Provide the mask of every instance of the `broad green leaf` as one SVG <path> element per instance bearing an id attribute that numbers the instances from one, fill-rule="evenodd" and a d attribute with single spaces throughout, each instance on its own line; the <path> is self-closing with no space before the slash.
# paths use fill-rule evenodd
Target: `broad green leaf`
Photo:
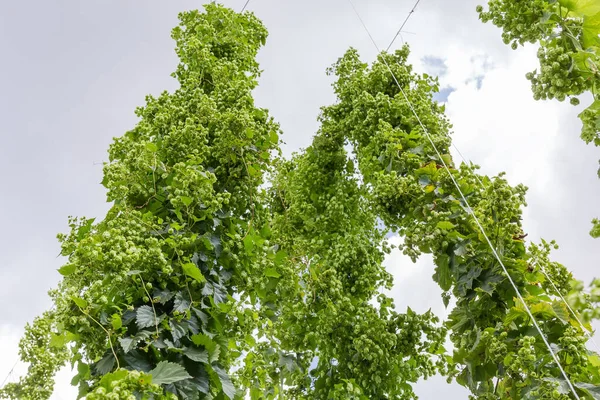
<path id="1" fill-rule="evenodd" d="M 182 365 L 171 362 L 166 361 L 162 361 L 153 369 L 149 373 L 152 377 L 152 383 L 158 385 L 169 384 L 183 380 L 192 378 L 188 373 Z"/>
<path id="2" fill-rule="evenodd" d="M 260 175 L 260 173 L 258 169 L 252 165 L 248 165 L 247 167 L 248 171 L 248 174 L 253 177 L 256 177 Z"/>
<path id="3" fill-rule="evenodd" d="M 437 228 L 448 231 L 449 230 L 453 229 L 455 226 L 454 224 L 448 221 L 439 221 L 436 226 Z"/>
<path id="4" fill-rule="evenodd" d="M 183 354 L 190 359 L 196 362 L 204 363 L 204 364 L 208 363 L 208 358 L 209 356 L 207 351 L 206 350 L 202 350 L 192 347 L 185 347 L 184 350 Z"/>
<path id="5" fill-rule="evenodd" d="M 600 368 L 600 356 L 596 354 L 588 354 L 588 360 L 591 365 L 595 367 Z"/>
<path id="6" fill-rule="evenodd" d="M 596 14 L 600 12 L 600 3 L 596 0 L 559 0 L 560 5 L 565 8 L 574 13 L 580 16 L 591 16 Z"/>
<path id="7" fill-rule="evenodd" d="M 82 309 L 87 307 L 88 303 L 85 300 L 78 297 L 72 296 L 71 299 L 78 307 L 82 308 Z"/>
<path id="8" fill-rule="evenodd" d="M 172 319 L 170 320 L 169 321 L 169 325 L 173 339 L 173 340 L 177 341 L 183 337 L 187 334 L 187 324 L 184 323 L 186 322 L 177 322 L 176 320 Z"/>
<path id="9" fill-rule="evenodd" d="M 190 277 L 201 283 L 207 282 L 206 281 L 206 280 L 199 269 L 195 264 L 191 263 L 187 263 L 181 266 L 185 274 Z"/>
<path id="10" fill-rule="evenodd" d="M 180 196 L 181 201 L 183 202 L 185 206 L 190 206 L 192 204 L 193 200 L 192 198 L 185 196 Z"/>
<path id="11" fill-rule="evenodd" d="M 98 375 L 104 375 L 110 372 L 113 368 L 115 364 L 115 358 L 113 354 L 109 350 L 109 353 L 105 355 L 102 359 L 93 365 L 94 370 L 95 370 Z"/>
<path id="12" fill-rule="evenodd" d="M 58 269 L 58 271 L 61 275 L 66 276 L 73 274 L 76 270 L 77 269 L 77 265 L 75 264 L 67 264 Z"/>
<path id="13" fill-rule="evenodd" d="M 266 270 L 265 268 L 264 274 L 265 276 L 275 278 L 280 278 L 281 276 L 276 270 L 275 268 L 267 268 Z"/>
<path id="14" fill-rule="evenodd" d="M 271 131 L 269 135 L 269 138 L 272 143 L 277 144 L 279 140 L 279 136 L 276 131 Z"/>
<path id="15" fill-rule="evenodd" d="M 565 303 L 561 301 L 556 301 L 552 302 L 552 307 L 556 316 L 564 323 L 568 325 L 570 317 L 568 309 Z"/>
<path id="16" fill-rule="evenodd" d="M 451 289 L 452 283 L 452 277 L 449 265 L 449 256 L 443 255 L 438 258 L 434 276 L 433 275 L 434 280 L 438 283 L 443 291 L 447 291 Z"/>
<path id="17" fill-rule="evenodd" d="M 148 327 L 155 326 L 156 322 L 154 312 L 150 306 L 146 305 L 142 305 L 137 309 L 136 314 L 136 324 L 139 329 Z"/>
<path id="18" fill-rule="evenodd" d="M 524 318 L 526 319 L 528 318 L 528 314 L 525 310 L 521 308 L 514 307 L 510 309 L 510 310 L 507 314 L 504 320 L 504 324 L 509 325 L 513 322 L 520 318 Z"/>
<path id="19" fill-rule="evenodd" d="M 284 250 L 280 250 L 276 253 L 275 258 L 275 263 L 279 265 L 280 264 L 287 258 L 287 254 Z"/>
<path id="20" fill-rule="evenodd" d="M 223 392 L 229 399 L 234 399 L 235 395 L 236 395 L 237 391 L 230 378 L 226 371 L 217 365 L 213 365 L 212 368 L 216 373 L 220 381 Z"/>
<path id="21" fill-rule="evenodd" d="M 156 144 L 151 142 L 147 142 L 145 146 L 148 151 L 153 152 L 157 152 L 158 150 L 158 148 Z"/>
<path id="22" fill-rule="evenodd" d="M 61 334 L 56 334 L 52 332 L 50 332 L 51 339 L 50 340 L 49 346 L 55 348 L 63 348 L 65 345 L 67 341 L 65 335 Z"/>
<path id="23" fill-rule="evenodd" d="M 546 302 L 539 302 L 541 303 L 534 304 L 530 306 L 530 310 L 532 314 L 536 315 L 540 314 L 544 316 L 545 317 L 556 317 L 556 314 L 552 305 Z"/>
<path id="24" fill-rule="evenodd" d="M 579 382 L 574 384 L 576 387 L 582 390 L 587 394 L 593 398 L 595 400 L 600 400 L 600 384 L 596 385 L 585 383 Z"/>
<path id="25" fill-rule="evenodd" d="M 600 1 L 596 1 L 599 10 L 596 14 L 584 17 L 582 29 L 583 29 L 582 38 L 583 48 L 587 49 L 591 47 L 600 47 Z M 596 54 L 596 61 L 598 58 L 598 54 Z"/>
<path id="26" fill-rule="evenodd" d="M 127 353 L 133 349 L 136 343 L 135 338 L 133 337 L 125 337 L 123 338 L 118 338 L 119 342 L 125 353 Z"/>
<path id="27" fill-rule="evenodd" d="M 122 326 L 122 322 L 121 317 L 120 315 L 115 313 L 111 317 L 111 322 L 113 329 L 115 329 L 116 330 L 121 328 Z"/>
<path id="28" fill-rule="evenodd" d="M 418 180 L 420 185 L 425 186 L 430 185 L 431 183 L 431 178 L 428 176 L 430 175 L 420 175 Z"/>
<path id="29" fill-rule="evenodd" d="M 153 332 L 147 330 L 143 330 L 138 332 L 135 336 L 131 337 L 123 337 L 118 339 L 125 353 L 127 353 L 134 349 L 139 342 L 152 336 Z"/>
<path id="30" fill-rule="evenodd" d="M 486 270 L 479 278 L 479 285 L 477 289 L 486 293 L 491 296 L 496 289 L 498 284 L 507 278 L 498 270 L 492 269 L 490 270 Z"/>
<path id="31" fill-rule="evenodd" d="M 199 346 L 203 346 L 209 353 L 213 353 L 216 349 L 217 347 L 217 343 L 212 340 L 208 335 L 204 334 L 196 334 L 191 337 L 193 343 Z"/>
<path id="32" fill-rule="evenodd" d="M 128 370 L 121 369 L 114 372 L 105 374 L 102 378 L 99 383 L 99 386 L 103 387 L 106 389 L 111 390 L 112 388 L 112 383 L 118 381 L 122 380 L 126 378 L 128 374 Z"/>
<path id="33" fill-rule="evenodd" d="M 247 128 L 245 132 L 247 138 L 252 139 L 254 136 L 254 132 L 251 128 Z"/>
<path id="34" fill-rule="evenodd" d="M 266 117 L 266 113 L 261 109 L 255 109 L 253 112 L 254 117 L 260 120 L 264 120 Z"/>
<path id="35" fill-rule="evenodd" d="M 467 252 L 468 247 L 467 247 L 470 242 L 469 240 L 462 240 L 464 241 L 460 241 L 456 246 L 454 253 L 457 256 L 464 256 Z"/>
<path id="36" fill-rule="evenodd" d="M 173 312 L 177 312 L 184 313 L 190 306 L 190 301 L 182 292 L 178 292 L 175 296 L 173 310 Z"/>
<path id="37" fill-rule="evenodd" d="M 123 359 L 127 364 L 127 365 L 135 370 L 146 372 L 148 372 L 154 367 L 151 363 L 149 354 L 142 350 L 132 350 L 127 353 L 123 355 Z M 151 379 L 151 375 L 147 375 L 147 379 Z"/>
<path id="38" fill-rule="evenodd" d="M 244 237 L 243 241 L 244 247 L 246 251 L 247 254 L 252 255 L 252 253 L 254 249 L 254 242 L 253 231 L 251 231 Z"/>

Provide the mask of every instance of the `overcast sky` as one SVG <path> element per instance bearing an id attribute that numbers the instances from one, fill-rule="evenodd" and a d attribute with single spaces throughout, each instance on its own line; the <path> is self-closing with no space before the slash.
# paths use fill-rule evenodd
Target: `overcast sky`
<path id="1" fill-rule="evenodd" d="M 177 12 L 201 6 L 201 1 L 131 0 L 0 1 L 0 119 L 0 177 L 2 181 L 0 247 L 0 384 L 17 359 L 17 343 L 25 324 L 51 305 L 45 293 L 59 281 L 56 233 L 66 231 L 68 215 L 102 217 L 108 208 L 100 181 L 109 142 L 135 125 L 134 108 L 143 104 L 144 96 L 177 87 L 170 75 L 177 63 L 169 30 L 177 24 Z M 591 218 L 599 216 L 600 182 L 596 175 L 600 152 L 579 140 L 580 123 L 576 116 L 588 100 L 580 108 L 554 102 L 534 102 L 524 73 L 536 68 L 535 45 L 514 52 L 502 44 L 498 28 L 480 23 L 474 10 L 478 0 L 422 0 L 394 47 L 407 40 L 412 46 L 411 58 L 418 71 L 439 74 L 443 90 L 438 99 L 447 103 L 447 113 L 454 126 L 454 141 L 464 156 L 482 166 L 483 173 L 494 174 L 505 170 L 512 184 L 523 183 L 530 188 L 524 226 L 530 240 L 556 239 L 562 247 L 553 256 L 586 282 L 599 275 L 600 244 L 588 236 Z M 286 155 L 308 145 L 318 126 L 316 119 L 320 107 L 335 101 L 325 70 L 350 46 L 357 47 L 364 60 L 372 61 L 376 52 L 347 0 L 308 0 L 298 1 L 252 0 L 248 7 L 266 24 L 271 36 L 258 58 L 264 71 L 255 95 L 258 106 L 267 107 L 282 126 Z M 433 265 L 429 257 L 414 263 L 395 252 L 385 262 L 397 281 L 392 293 L 401 310 L 408 305 L 419 312 L 431 308 L 439 315 L 445 315 L 438 286 L 432 282 Z M 385 48 L 414 4 L 413 0 L 353 0 L 381 48 Z M 440 390 L 448 400 L 466 399 L 466 391 L 456 384 L 448 386 L 442 378 L 418 384 L 417 391 L 423 399 L 438 398 Z M 70 371 L 61 371 L 54 400 L 75 398 Z M 246 0 L 231 0 L 223 2 L 239 11 Z M 26 367 L 18 363 L 9 381 L 16 380 Z"/>

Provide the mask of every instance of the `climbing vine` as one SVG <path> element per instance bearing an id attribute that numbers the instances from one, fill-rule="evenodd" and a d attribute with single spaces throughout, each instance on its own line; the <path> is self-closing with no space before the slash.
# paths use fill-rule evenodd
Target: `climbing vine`
<path id="1" fill-rule="evenodd" d="M 600 2 L 593 0 L 535 0 L 529 1 L 493 0 L 488 2 L 488 11 L 478 5 L 479 18 L 484 22 L 490 22 L 503 29 L 502 38 L 505 43 L 515 49 L 527 42 L 540 44 L 537 54 L 540 64 L 539 68 L 525 75 L 530 82 L 535 100 L 557 99 L 561 102 L 570 97 L 570 103 L 577 106 L 580 102 L 578 96 L 588 93 L 592 95 L 592 104 L 578 115 L 583 125 L 580 137 L 586 142 L 600 147 Z M 591 235 L 596 237 L 600 224 L 594 219 Z"/>
<path id="2" fill-rule="evenodd" d="M 254 57 L 268 35 L 264 27 L 251 13 L 240 14 L 210 3 L 204 13 L 193 11 L 180 14 L 181 25 L 172 30 L 180 63 L 173 75 L 181 85 L 176 91 L 146 98 L 146 104 L 135 111 L 140 120 L 136 127 L 112 143 L 102 182 L 107 189 L 108 201 L 115 203 L 103 221 L 72 219 L 70 233 L 59 236 L 67 262 L 59 271 L 64 277 L 57 289 L 50 292 L 55 308 L 32 324 L 21 344 L 21 357 L 31 363 L 28 376 L 4 388 L 1 395 L 17 399 L 47 399 L 52 391 L 52 374 L 68 360 L 78 371 L 72 382 L 87 399 L 163 398 L 236 397 L 237 389 L 229 372 L 238 356 L 251 346 L 245 336 L 262 329 L 268 318 L 254 305 L 261 293 L 269 291 L 269 278 L 263 271 L 274 266 L 273 249 L 266 244 L 261 184 L 278 150 L 278 127 L 264 109 L 255 108 L 251 94 L 260 71 Z M 243 237 L 251 237 L 254 251 L 247 251 Z"/>
<path id="3" fill-rule="evenodd" d="M 272 189 L 272 209 L 274 213 L 274 233 L 289 256 L 292 285 L 281 305 L 282 313 L 276 327 L 283 346 L 300 351 L 313 362 L 297 384 L 290 383 L 290 398 L 331 399 L 416 398 L 410 383 L 445 370 L 444 349 L 445 330 L 431 312 L 418 314 L 409 309 L 404 313 L 395 312 L 392 299 L 382 294 L 380 289 L 391 288 L 392 278 L 382 265 L 384 257 L 391 249 L 382 242 L 385 231 L 377 228 L 377 217 L 368 201 L 366 186 L 360 183 L 354 163 L 344 149 L 345 137 L 324 127 L 315 137 L 312 145 L 301 154 L 280 165 Z"/>
<path id="4" fill-rule="evenodd" d="M 355 50 L 348 51 L 330 71 L 338 77 L 334 86 L 339 102 L 323 110 L 323 129 L 346 136 L 353 146 L 361 175 L 369 189 L 367 197 L 386 226 L 404 237 L 403 252 L 414 259 L 425 253 L 433 255 L 436 268 L 433 278 L 443 290 L 446 305 L 452 296 L 457 300 L 447 322 L 454 350 L 449 359 L 449 377 L 470 389 L 475 397 L 489 399 L 540 398 L 571 398 L 566 382 L 512 286 L 469 210 L 469 205 L 493 244 L 512 279 L 557 355 L 569 378 L 582 398 L 597 398 L 600 382 L 598 355 L 587 351 L 584 329 L 591 329 L 590 325 L 580 326 L 550 287 L 541 270 L 542 266 L 565 293 L 571 290 L 570 273 L 560 264 L 548 260 L 551 244 L 525 246 L 521 220 L 526 190 L 522 185 L 510 186 L 501 174 L 495 177 L 477 176 L 473 169 L 465 165 L 455 165 L 447 150 L 450 143 L 449 125 L 443 114 L 443 107 L 431 100 L 438 83 L 432 78 L 415 74 L 407 63 L 408 47 L 391 55 L 383 53 L 371 67 L 361 62 Z M 578 309 L 589 303 L 584 298 Z M 419 118 L 411 111 L 411 104 Z M 406 95 L 400 93 L 399 84 Z"/>
<path id="5" fill-rule="evenodd" d="M 563 266 L 549 259 L 554 242 L 526 245 L 520 220 L 527 188 L 510 185 L 503 176 L 479 176 L 472 167 L 455 164 L 448 152 L 450 127 L 442 107 L 432 100 L 438 81 L 415 73 L 407 62 L 408 47 L 391 54 L 382 53 L 370 67 L 351 48 L 328 72 L 338 77 L 333 87 L 339 102 L 322 109 L 321 126 L 310 147 L 286 161 L 279 156 L 279 127 L 265 110 L 255 106 L 251 94 L 260 73 L 254 57 L 268 35 L 264 26 L 250 12 L 240 14 L 211 3 L 203 11 L 180 13 L 180 25 L 172 31 L 180 61 L 174 74 L 180 89 L 149 98 L 136 112 L 140 123 L 111 144 L 102 182 L 113 205 L 103 220 L 71 218 L 69 233 L 58 235 L 66 264 L 58 270 L 64 278 L 50 294 L 55 306 L 28 326 L 20 348 L 21 359 L 30 363 L 28 375 L 0 390 L 0 398 L 42 400 L 51 397 L 54 373 L 67 362 L 77 370 L 72 382 L 86 399 L 416 399 L 412 383 L 439 373 L 470 389 L 474 397 L 485 399 L 571 399 L 567 384 L 470 212 L 470 205 L 581 398 L 597 399 L 600 388 L 600 357 L 584 349 L 590 320 L 600 317 L 600 282 L 595 280 L 588 294 Z M 384 291 L 394 283 L 382 260 L 393 250 L 384 237 L 392 230 L 403 237 L 402 251 L 414 260 L 423 254 L 434 255 L 434 279 L 442 289 L 446 307 L 453 297 L 456 303 L 444 324 L 433 313 L 399 312 Z M 566 297 L 577 314 L 575 319 L 555 291 Z M 443 347 L 448 335 L 454 347 L 452 353 Z"/>

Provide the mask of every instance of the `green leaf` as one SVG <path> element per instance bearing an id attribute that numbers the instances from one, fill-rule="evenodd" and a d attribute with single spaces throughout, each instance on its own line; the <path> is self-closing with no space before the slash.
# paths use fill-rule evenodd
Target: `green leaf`
<path id="1" fill-rule="evenodd" d="M 140 329 L 148 327 L 155 326 L 156 323 L 153 310 L 150 306 L 146 305 L 142 305 L 137 309 L 136 314 L 136 324 L 138 327 Z"/>
<path id="2" fill-rule="evenodd" d="M 287 258 L 287 254 L 284 250 L 280 250 L 276 253 L 275 258 L 275 262 L 278 266 L 279 265 Z"/>
<path id="3" fill-rule="evenodd" d="M 248 255 L 252 255 L 253 254 L 254 246 L 255 248 L 254 243 L 253 232 L 251 231 L 244 237 L 243 242 L 245 250 Z"/>
<path id="4" fill-rule="evenodd" d="M 264 120 L 266 118 L 266 114 L 263 110 L 259 109 L 255 109 L 253 112 L 253 116 L 258 119 L 260 120 Z"/>
<path id="5" fill-rule="evenodd" d="M 584 17 L 583 21 L 582 30 L 583 28 L 582 37 L 582 43 L 585 50 L 592 47 L 600 46 L 600 2 L 596 0 L 599 10 L 596 14 L 592 16 L 588 16 Z"/>
<path id="6" fill-rule="evenodd" d="M 274 144 L 277 144 L 279 141 L 279 136 L 277 132 L 275 131 L 271 131 L 269 135 L 270 142 Z"/>
<path id="7" fill-rule="evenodd" d="M 440 285 L 441 289 L 445 292 L 451 289 L 452 283 L 452 276 L 449 265 L 449 258 L 446 254 L 438 258 L 437 263 L 437 268 L 435 269 L 435 273 L 433 277 L 436 282 Z"/>
<path id="8" fill-rule="evenodd" d="M 564 324 L 568 324 L 570 318 L 568 309 L 565 303 L 561 301 L 555 301 L 552 303 L 552 307 L 555 314 Z"/>
<path id="9" fill-rule="evenodd" d="M 220 367 L 214 364 L 212 367 L 216 373 L 220 381 L 223 392 L 229 399 L 234 399 L 235 395 L 236 395 L 237 391 L 232 382 L 229 376 L 225 371 L 225 370 Z"/>
<path id="10" fill-rule="evenodd" d="M 545 317 L 550 317 L 548 318 L 556 317 L 556 314 L 551 304 L 545 302 L 541 302 L 531 306 L 530 309 L 531 313 L 535 315 L 538 314 L 542 315 Z"/>
<path id="11" fill-rule="evenodd" d="M 191 263 L 187 263 L 181 266 L 185 274 L 190 277 L 199 282 L 202 283 L 206 282 L 206 280 L 199 269 L 195 264 Z"/>
<path id="12" fill-rule="evenodd" d="M 248 139 L 252 139 L 254 136 L 254 132 L 251 128 L 247 128 L 245 132 L 246 136 Z"/>
<path id="13" fill-rule="evenodd" d="M 147 142 L 145 145 L 146 149 L 151 152 L 157 152 L 158 150 L 158 148 L 156 144 L 151 142 Z"/>
<path id="14" fill-rule="evenodd" d="M 470 242 L 470 240 L 462 240 L 464 241 L 460 241 L 456 246 L 454 253 L 457 256 L 464 256 L 467 252 L 468 247 L 467 247 Z"/>
<path id="15" fill-rule="evenodd" d="M 128 370 L 121 369 L 111 373 L 106 373 L 102 378 L 99 383 L 99 386 L 103 387 L 106 389 L 111 390 L 112 388 L 112 383 L 118 381 L 120 381 L 126 378 L 128 374 Z"/>
<path id="16" fill-rule="evenodd" d="M 183 354 L 190 359 L 196 362 L 204 363 L 204 364 L 208 363 L 208 353 L 206 350 L 202 350 L 192 347 L 185 347 L 184 350 Z"/>
<path id="17" fill-rule="evenodd" d="M 265 268 L 264 274 L 266 277 L 279 278 L 282 276 L 277 272 L 275 268 L 267 268 L 266 270 Z"/>
<path id="18" fill-rule="evenodd" d="M 192 378 L 187 372 L 184 367 L 178 364 L 171 362 L 165 361 L 161 361 L 154 369 L 149 372 L 152 377 L 152 383 L 158 385 L 169 384 L 183 380 Z"/>
<path id="19" fill-rule="evenodd" d="M 203 346 L 210 353 L 211 353 L 215 352 L 217 347 L 217 343 L 212 340 L 208 335 L 204 334 L 196 334 L 191 337 L 193 343 L 199 346 Z"/>
<path id="20" fill-rule="evenodd" d="M 125 353 L 127 353 L 134 349 L 138 343 L 142 340 L 149 338 L 154 332 L 143 330 L 138 332 L 135 336 L 131 337 L 123 337 L 118 339 Z"/>
<path id="21" fill-rule="evenodd" d="M 253 177 L 256 177 L 260 175 L 260 171 L 255 167 L 252 165 L 248 165 L 248 174 Z"/>
<path id="22" fill-rule="evenodd" d="M 527 313 L 523 308 L 514 307 L 510 309 L 510 310 L 507 314 L 504 320 L 504 324 L 506 325 L 510 325 L 510 323 L 515 321 L 520 318 L 528 318 L 528 314 Z"/>
<path id="23" fill-rule="evenodd" d="M 448 221 L 439 221 L 436 226 L 437 228 L 448 231 L 449 230 L 453 229 L 455 226 L 454 224 Z"/>
<path id="24" fill-rule="evenodd" d="M 58 269 L 58 271 L 61 275 L 66 276 L 73 274 L 76 270 L 77 268 L 76 264 L 67 264 Z"/>
<path id="25" fill-rule="evenodd" d="M 196 334 L 191 337 L 193 343 L 199 346 L 203 346 L 208 352 L 209 358 L 209 362 L 213 362 L 218 360 L 220 353 L 220 348 L 217 343 L 208 336 L 204 334 Z"/>
<path id="26" fill-rule="evenodd" d="M 192 198 L 185 196 L 180 196 L 181 201 L 183 202 L 185 206 L 190 206 L 192 204 L 193 200 Z"/>
<path id="27" fill-rule="evenodd" d="M 429 175 L 420 175 L 418 180 L 420 185 L 425 186 L 430 185 L 431 183 L 431 179 Z"/>
<path id="28" fill-rule="evenodd" d="M 575 383 L 574 385 L 578 388 L 584 391 L 587 395 L 591 396 L 594 400 L 600 400 L 600 385 L 595 385 L 587 383 Z"/>
<path id="29" fill-rule="evenodd" d="M 133 349 L 136 343 L 134 337 L 127 337 L 123 338 L 118 338 L 119 342 L 125 353 L 127 353 Z"/>
<path id="30" fill-rule="evenodd" d="M 115 364 L 115 358 L 111 351 L 108 354 L 104 356 L 101 360 L 94 364 L 94 369 L 97 375 L 104 375 L 110 372 L 113 368 Z"/>
<path id="31" fill-rule="evenodd" d="M 183 337 L 187 334 L 187 326 L 184 322 L 180 323 L 173 319 L 169 320 L 169 325 L 174 342 L 175 341 L 177 341 Z"/>
<path id="32" fill-rule="evenodd" d="M 66 339 L 65 335 L 62 334 L 58 335 L 52 332 L 50 332 L 51 338 L 49 345 L 50 347 L 57 348 L 63 348 L 66 343 Z"/>
<path id="33" fill-rule="evenodd" d="M 600 12 L 600 3 L 596 0 L 559 0 L 559 4 L 563 7 L 576 14 L 580 16 L 591 16 L 596 14 Z"/>
<path id="34" fill-rule="evenodd" d="M 71 295 L 71 300 L 79 307 L 83 309 L 84 308 L 86 308 L 88 304 L 85 300 L 78 297 L 72 296 Z"/>
<path id="35" fill-rule="evenodd" d="M 173 312 L 177 312 L 184 313 L 190 306 L 190 300 L 186 297 L 184 296 L 182 292 L 178 292 L 175 296 L 173 310 Z"/>
<path id="36" fill-rule="evenodd" d="M 129 366 L 135 370 L 146 372 L 149 372 L 153 366 L 150 360 L 149 354 L 142 350 L 131 350 L 131 351 L 123 355 L 123 359 L 127 364 Z M 147 376 L 151 379 L 149 375 Z"/>
<path id="37" fill-rule="evenodd" d="M 115 329 L 116 330 L 121 328 L 122 326 L 122 321 L 120 315 L 115 313 L 111 317 L 111 322 L 113 329 Z"/>
<path id="38" fill-rule="evenodd" d="M 496 269 L 491 269 L 485 271 L 479 279 L 480 283 L 477 289 L 488 294 L 488 295 L 492 295 L 496 288 L 498 284 L 506 279 L 502 272 Z"/>

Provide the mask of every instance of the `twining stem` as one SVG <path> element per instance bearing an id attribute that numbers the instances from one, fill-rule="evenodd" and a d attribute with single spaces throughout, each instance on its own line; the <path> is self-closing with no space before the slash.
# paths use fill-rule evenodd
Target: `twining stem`
<path id="1" fill-rule="evenodd" d="M 78 305 L 77 306 L 81 312 L 102 328 L 107 335 L 109 342 L 110 347 L 117 364 L 117 369 L 120 369 L 120 364 L 115 350 L 114 349 L 111 338 L 110 332 L 98 321 L 85 311 Z"/>

